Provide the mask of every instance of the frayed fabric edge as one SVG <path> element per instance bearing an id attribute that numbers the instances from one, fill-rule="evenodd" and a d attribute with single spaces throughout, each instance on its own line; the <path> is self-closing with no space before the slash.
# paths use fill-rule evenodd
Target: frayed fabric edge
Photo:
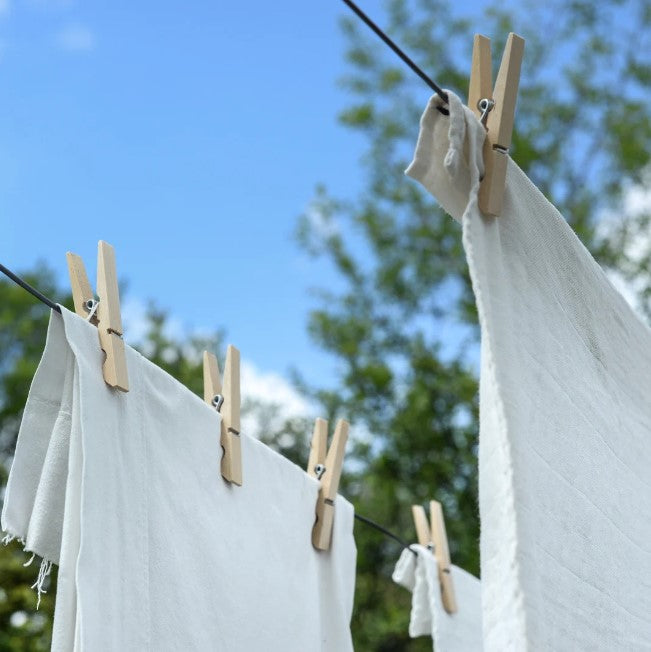
<path id="1" fill-rule="evenodd" d="M 1 541 L 2 544 L 6 546 L 8 545 L 15 540 L 18 540 L 21 544 L 25 545 L 25 540 L 15 535 L 8 532 L 7 532 L 4 536 Z"/>
<path id="2" fill-rule="evenodd" d="M 53 562 L 43 558 L 41 562 L 37 579 L 31 587 L 32 589 L 36 589 L 37 593 L 37 602 L 36 609 L 39 609 L 41 599 L 41 595 L 48 592 L 43 587 L 45 580 L 50 576 L 52 568 Z"/>
<path id="3" fill-rule="evenodd" d="M 36 589 L 37 597 L 36 611 L 40 606 L 41 598 L 42 594 L 48 593 L 44 588 L 44 583 L 51 573 L 53 562 L 44 558 L 42 558 L 37 577 L 35 583 L 29 588 Z M 7 531 L 0 541 L 6 546 L 16 540 L 24 546 L 23 551 L 27 553 L 32 553 L 30 559 L 22 565 L 26 567 L 30 566 L 36 556 L 35 552 L 26 549 L 26 545 L 25 540 Z"/>

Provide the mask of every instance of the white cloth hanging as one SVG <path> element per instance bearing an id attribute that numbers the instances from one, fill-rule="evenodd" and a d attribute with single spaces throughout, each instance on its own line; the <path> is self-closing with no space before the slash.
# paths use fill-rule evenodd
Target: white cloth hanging
<path id="1" fill-rule="evenodd" d="M 352 650 L 350 623 L 354 589 L 356 552 L 353 537 L 353 507 L 338 496 L 331 551 L 319 553 L 310 544 L 319 484 L 300 469 L 252 437 L 241 435 L 245 479 L 242 487 L 231 486 L 221 478 L 220 416 L 190 391 L 127 346 L 131 390 L 127 395 L 110 389 L 103 382 L 97 329 L 63 308 L 63 318 L 53 312 L 45 351 L 31 388 L 19 436 L 2 515 L 3 529 L 26 542 L 26 549 L 60 564 L 52 650 L 223 650 L 249 652 L 257 650 Z"/>
<path id="2" fill-rule="evenodd" d="M 503 213 L 497 218 L 484 218 L 476 207 L 484 131 L 473 114 L 451 93 L 449 120 L 435 110 L 438 100 L 433 97 L 422 118 L 415 158 L 407 173 L 422 183 L 463 226 L 463 239 L 478 307 L 482 336 L 480 401 L 479 476 L 481 531 L 481 566 L 484 642 L 486 650 L 651 650 L 651 354 L 651 333 L 632 311 L 561 216 L 517 166 L 509 159 Z M 464 140 L 470 155 L 464 157 Z"/>
<path id="3" fill-rule="evenodd" d="M 481 587 L 479 580 L 469 573 L 453 565 L 450 568 L 458 609 L 454 614 L 448 614 L 443 607 L 437 560 L 430 550 L 420 545 L 412 545 L 410 550 L 403 550 L 391 578 L 412 593 L 412 607 L 410 616 L 409 635 L 413 638 L 424 636 L 431 636 L 434 650 L 438 652 L 482 652 Z"/>

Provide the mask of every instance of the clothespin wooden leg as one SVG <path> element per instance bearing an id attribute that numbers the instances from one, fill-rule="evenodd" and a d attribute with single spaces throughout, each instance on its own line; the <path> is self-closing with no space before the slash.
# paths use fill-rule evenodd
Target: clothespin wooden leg
<path id="1" fill-rule="evenodd" d="M 107 384 L 120 390 L 127 392 L 129 388 L 125 346 L 122 336 L 123 332 L 121 318 L 118 286 L 114 250 L 112 246 L 104 241 L 100 241 L 98 247 L 97 290 L 99 299 L 98 312 L 98 326 L 100 345 L 106 355 L 103 366 L 104 378 Z"/>
<path id="2" fill-rule="evenodd" d="M 240 486 L 242 485 L 242 469 L 240 427 L 240 355 L 238 349 L 232 346 L 228 346 L 224 373 L 223 390 L 219 375 L 219 366 L 216 358 L 212 353 L 204 352 L 203 364 L 204 378 L 204 401 L 219 411 L 222 417 L 220 438 L 223 454 L 221 465 L 221 472 L 224 479 Z"/>
<path id="3" fill-rule="evenodd" d="M 321 475 L 319 493 L 316 508 L 316 520 L 312 533 L 312 542 L 314 547 L 320 550 L 328 550 L 331 542 L 334 519 L 334 503 L 337 493 L 342 470 L 345 448 L 348 437 L 349 425 L 347 421 L 340 419 L 336 426 L 334 435 L 325 460 L 325 469 Z M 313 447 L 318 451 L 313 455 L 317 458 L 321 453 L 322 425 L 316 424 L 315 429 L 319 440 L 315 446 L 313 441 Z M 312 461 L 313 456 L 311 450 L 310 458 Z"/>
<path id="4" fill-rule="evenodd" d="M 439 579 L 441 589 L 442 603 L 446 611 L 451 614 L 457 611 L 456 599 L 451 574 L 451 564 L 447 537 L 441 504 L 436 501 L 430 501 L 430 525 L 428 523 L 424 508 L 419 505 L 411 506 L 419 544 L 433 547 L 433 552 L 437 560 Z"/>
<path id="5" fill-rule="evenodd" d="M 481 119 L 483 111 L 479 109 L 479 102 L 483 99 L 492 99 L 493 90 L 491 52 L 490 39 L 482 35 L 476 34 L 474 38 L 469 91 L 468 98 L 468 107 Z"/>
<path id="6" fill-rule="evenodd" d="M 223 386 L 224 396 L 224 402 L 222 410 L 222 419 L 221 442 L 224 449 L 224 455 L 222 459 L 222 474 L 225 479 L 237 485 L 242 485 L 242 468 L 240 430 L 240 355 L 238 349 L 229 345 L 226 357 Z"/>
<path id="7" fill-rule="evenodd" d="M 223 400 L 221 381 L 218 362 L 216 356 L 208 351 L 204 351 L 203 358 L 204 394 L 204 400 L 207 404 L 220 410 Z"/>
<path id="8" fill-rule="evenodd" d="M 320 479 L 325 466 L 327 446 L 328 426 L 328 421 L 321 418 L 316 418 L 311 444 L 307 470 L 308 475 Z"/>
<path id="9" fill-rule="evenodd" d="M 492 65 L 490 39 L 482 35 L 476 34 L 474 38 L 468 102 L 468 106 L 485 126 L 489 112 L 494 105 L 493 96 Z M 484 175 L 481 180 L 480 191 L 482 186 L 492 184 L 492 170 L 493 152 L 490 138 L 485 138 L 483 145 Z M 483 203 L 479 200 L 480 209 L 484 210 Z M 484 106 L 480 107 L 480 102 L 484 100 Z"/>
<path id="10" fill-rule="evenodd" d="M 433 542 L 431 536 L 431 532 L 427 516 L 424 507 L 420 505 L 412 505 L 412 513 L 416 530 L 418 543 L 424 547 L 433 546 Z"/>
<path id="11" fill-rule="evenodd" d="M 443 606 L 448 613 L 455 613 L 457 610 L 454 588 L 451 575 L 451 563 L 444 519 L 441 504 L 433 499 L 430 503 L 430 520 L 431 524 L 432 538 L 435 548 L 435 553 L 438 563 L 439 578 L 441 586 Z"/>
<path id="12" fill-rule="evenodd" d="M 66 256 L 74 305 L 76 314 L 86 319 L 91 311 L 94 298 L 93 292 L 81 257 L 71 252 L 67 252 Z M 94 325 L 98 324 L 97 314 L 94 314 L 90 320 Z"/>

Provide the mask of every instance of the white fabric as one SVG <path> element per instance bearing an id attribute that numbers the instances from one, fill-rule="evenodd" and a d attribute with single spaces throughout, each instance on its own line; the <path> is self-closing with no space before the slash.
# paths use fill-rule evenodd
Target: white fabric
<path id="1" fill-rule="evenodd" d="M 509 160 L 503 212 L 498 218 L 484 218 L 477 209 L 478 159 L 482 137 L 481 128 L 474 116 L 452 97 L 450 120 L 439 115 L 432 99 L 422 119 L 415 160 L 407 172 L 426 186 L 463 225 L 463 239 L 477 302 L 482 332 L 479 463 L 482 591 L 484 640 L 486 650 L 651 650 L 651 333 L 631 310 L 561 216 L 513 162 Z M 460 132 L 466 131 L 471 164 L 464 160 Z"/>
<path id="2" fill-rule="evenodd" d="M 331 551 L 318 553 L 310 543 L 319 484 L 294 465 L 245 433 L 241 435 L 244 483 L 242 487 L 230 486 L 220 476 L 220 415 L 175 380 L 127 346 L 130 392 L 125 394 L 107 388 L 101 374 L 102 356 L 95 327 L 64 309 L 62 317 L 52 314 L 45 352 L 30 391 L 6 495 L 2 518 L 3 529 L 26 541 L 26 548 L 60 564 L 52 650 L 222 650 L 248 652 L 258 650 L 352 650 L 349 624 L 352 611 L 356 561 L 352 505 L 338 496 Z"/>
<path id="3" fill-rule="evenodd" d="M 438 572 L 437 560 L 430 550 L 422 546 L 414 545 L 410 548 L 417 552 L 417 556 L 407 549 L 403 551 L 397 563 L 392 577 L 395 582 L 412 592 L 412 605 L 409 628 L 409 634 L 412 638 L 431 635 L 433 642 L 433 649 L 437 652 L 478 652 L 482 650 L 481 589 L 479 580 L 462 569 L 452 565 L 451 574 L 458 610 L 453 614 L 448 614 L 443 607 Z"/>

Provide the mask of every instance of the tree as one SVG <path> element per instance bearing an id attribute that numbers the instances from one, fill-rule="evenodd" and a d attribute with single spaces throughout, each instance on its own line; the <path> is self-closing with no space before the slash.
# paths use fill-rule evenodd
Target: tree
<path id="1" fill-rule="evenodd" d="M 341 123 L 366 136 L 365 187 L 356 199 L 332 199 L 322 187 L 298 226 L 298 240 L 311 255 L 327 257 L 347 285 L 343 293 L 321 292 L 323 301 L 312 311 L 308 327 L 316 343 L 340 360 L 341 374 L 334 389 L 306 388 L 332 412 L 344 414 L 373 436 L 357 438 L 344 490 L 359 511 L 407 536 L 413 527 L 408 506 L 435 496 L 443 502 L 453 561 L 478 574 L 478 521 L 476 459 L 478 425 L 476 368 L 478 329 L 473 296 L 461 244 L 460 229 L 418 185 L 402 176 L 414 149 L 424 98 L 422 83 L 354 17 L 342 22 L 347 41 L 348 74 L 342 82 L 350 94 L 350 106 L 340 114 Z M 472 21 L 454 16 L 448 3 L 436 0 L 389 0 L 386 4 L 388 33 L 443 85 L 466 94 L 474 30 L 493 36 L 493 57 L 500 58 L 509 30 L 527 38 L 511 156 L 560 210 L 598 260 L 608 268 L 624 270 L 628 280 L 636 279 L 640 299 L 649 311 L 649 256 L 629 256 L 631 236 L 649 222 L 649 211 L 612 229 L 600 229 L 600 217 L 625 201 L 626 184 L 641 184 L 651 153 L 651 118 L 648 113 L 651 49 L 639 43 L 649 35 L 651 5 L 646 1 L 528 3 L 505 10 L 495 3 L 482 15 L 480 29 L 472 30 Z M 359 555 L 356 608 L 352 626 L 357 648 L 365 650 L 425 649 L 431 644 L 406 640 L 408 603 L 388 579 L 399 550 L 361 526 L 356 533 Z"/>
<path id="2" fill-rule="evenodd" d="M 23 408 L 29 387 L 43 350 L 48 321 L 48 310 L 20 288 L 7 281 L 1 281 L 0 286 L 0 489 L 4 492 Z M 38 565 L 23 566 L 27 559 L 17 541 L 6 547 L 0 544 L 0 575 L 2 582 L 0 589 L 0 650 L 49 650 L 51 619 L 54 608 L 53 591 L 43 595 L 40 610 L 37 614 L 34 590 L 30 588 L 36 578 Z M 46 268 L 40 265 L 31 273 L 25 274 L 24 278 L 47 295 L 65 301 L 66 297 L 56 289 Z"/>

